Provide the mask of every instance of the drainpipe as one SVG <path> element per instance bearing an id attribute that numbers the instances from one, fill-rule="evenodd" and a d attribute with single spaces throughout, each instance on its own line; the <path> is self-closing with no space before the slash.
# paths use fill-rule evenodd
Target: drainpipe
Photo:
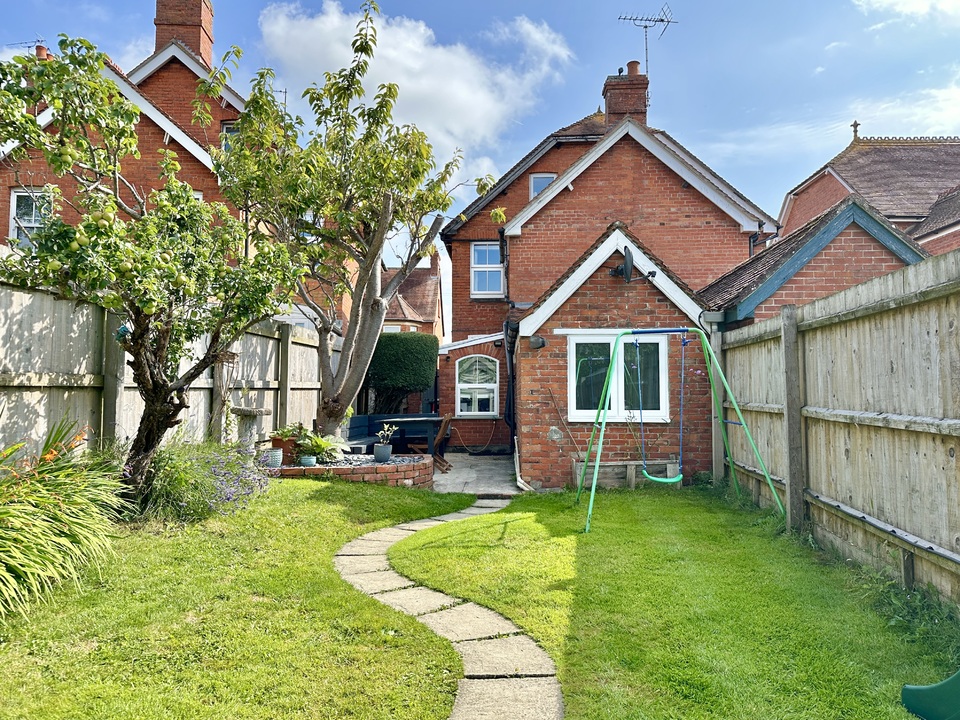
<path id="1" fill-rule="evenodd" d="M 509 259 L 509 246 L 505 236 L 505 231 L 503 227 L 498 228 L 498 235 L 503 268 L 504 297 L 509 303 L 509 285 L 508 281 Z"/>

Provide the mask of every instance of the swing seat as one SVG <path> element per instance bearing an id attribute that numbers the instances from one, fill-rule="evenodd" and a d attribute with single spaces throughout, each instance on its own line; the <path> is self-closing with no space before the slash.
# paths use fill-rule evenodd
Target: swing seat
<path id="1" fill-rule="evenodd" d="M 682 473 L 678 474 L 674 477 L 667 477 L 663 478 L 650 475 L 645 468 L 641 468 L 641 472 L 644 478 L 655 482 L 664 483 L 676 483 L 682 481 L 683 477 Z"/>

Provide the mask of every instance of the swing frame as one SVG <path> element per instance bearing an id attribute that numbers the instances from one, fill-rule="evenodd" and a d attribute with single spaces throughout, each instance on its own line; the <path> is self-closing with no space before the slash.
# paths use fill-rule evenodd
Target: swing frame
<path id="1" fill-rule="evenodd" d="M 681 362 L 679 416 L 679 451 L 678 474 L 673 477 L 659 477 L 649 474 L 647 470 L 647 459 L 645 447 L 645 429 L 643 417 L 642 362 L 639 347 L 639 341 L 635 335 L 634 344 L 636 355 L 638 384 L 637 384 L 639 411 L 639 420 L 641 440 L 641 472 L 644 478 L 656 482 L 670 484 L 681 482 L 683 478 L 683 434 L 684 412 L 685 364 L 686 346 L 689 341 L 684 333 L 681 337 Z"/>
<path id="2" fill-rule="evenodd" d="M 595 449 L 590 497 L 584 533 L 589 533 L 597 486 L 606 425 L 613 372 L 615 368 L 621 339 L 627 336 L 652 335 L 693 334 L 698 336 L 706 363 L 716 417 L 720 420 L 719 425 L 727 459 L 732 458 L 726 427 L 723 417 L 723 397 L 719 390 L 718 381 L 725 392 L 753 451 L 758 464 L 781 514 L 785 516 L 785 509 L 732 391 L 704 331 L 697 327 L 676 327 L 672 328 L 645 328 L 624 330 L 617 335 L 612 345 L 610 359 L 593 427 L 587 447 L 579 477 L 575 504 L 579 504 L 584 487 L 587 469 L 591 461 L 591 452 Z M 728 463 L 738 497 L 740 496 L 740 488 L 735 467 L 731 459 Z"/>

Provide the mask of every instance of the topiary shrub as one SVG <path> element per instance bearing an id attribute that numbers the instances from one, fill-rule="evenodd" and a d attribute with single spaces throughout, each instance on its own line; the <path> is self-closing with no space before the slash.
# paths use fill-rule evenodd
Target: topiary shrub
<path id="1" fill-rule="evenodd" d="M 423 333 L 386 333 L 381 334 L 368 371 L 368 384 L 377 393 L 373 413 L 382 414 L 399 412 L 407 395 L 428 389 L 435 381 L 439 343 L 436 336 Z"/>

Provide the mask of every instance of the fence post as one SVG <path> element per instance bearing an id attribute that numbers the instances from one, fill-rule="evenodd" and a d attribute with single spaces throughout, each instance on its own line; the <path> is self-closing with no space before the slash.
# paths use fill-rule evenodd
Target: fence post
<path id="1" fill-rule="evenodd" d="M 292 397 L 291 390 L 291 357 L 293 350 L 292 334 L 293 326 L 288 323 L 282 323 L 280 327 L 280 336 L 278 352 L 279 358 L 278 396 L 277 428 L 284 427 L 290 423 L 289 415 Z"/>
<path id="2" fill-rule="evenodd" d="M 103 360 L 102 417 L 101 439 L 105 443 L 126 440 L 118 432 L 121 423 L 125 388 L 125 352 L 115 337 L 121 326 L 120 318 L 113 313 L 104 311 Z"/>
<path id="3" fill-rule="evenodd" d="M 230 393 L 230 388 L 225 388 L 226 379 L 223 362 L 215 362 L 212 368 L 212 380 L 209 429 L 210 440 L 217 443 L 223 443 L 226 439 L 225 435 L 226 423 L 226 399 Z"/>
<path id="4" fill-rule="evenodd" d="M 722 425 L 724 419 L 722 415 L 713 419 L 712 442 L 712 471 L 715 478 L 726 476 L 725 449 L 722 434 L 723 430 Z M 722 373 L 723 371 L 724 360 L 722 347 L 723 335 L 718 326 L 714 326 L 710 334 L 710 345 Z M 711 398 L 711 407 L 716 411 Z M 723 412 L 721 404 L 721 413 Z"/>
<path id="5" fill-rule="evenodd" d="M 781 308 L 781 347 L 783 362 L 784 400 L 784 431 L 787 449 L 786 495 L 787 527 L 794 530 L 800 530 L 805 520 L 804 486 L 805 482 L 802 428 L 802 381 L 796 305 L 786 305 Z"/>

